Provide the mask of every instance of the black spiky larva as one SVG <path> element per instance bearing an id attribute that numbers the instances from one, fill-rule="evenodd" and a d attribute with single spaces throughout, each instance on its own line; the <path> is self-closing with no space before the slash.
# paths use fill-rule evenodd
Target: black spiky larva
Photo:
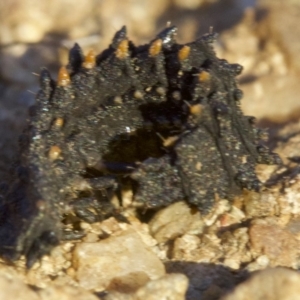
<path id="1" fill-rule="evenodd" d="M 280 164 L 280 158 L 263 145 L 260 139 L 262 135 L 254 126 L 252 118 L 244 116 L 238 104 L 243 95 L 234 78 L 242 72 L 242 67 L 217 58 L 212 47 L 216 35 L 208 33 L 190 44 L 180 45 L 175 42 L 176 27 L 168 27 L 147 45 L 135 46 L 127 37 L 126 28 L 122 27 L 115 35 L 110 47 L 97 56 L 91 50 L 85 57 L 77 44 L 70 50 L 68 66 L 60 68 L 57 81 L 52 80 L 46 68 L 41 71 L 40 82 L 41 88 L 36 99 L 36 104 L 30 111 L 30 122 L 20 139 L 20 155 L 14 167 L 14 176 L 7 191 L 3 192 L 5 202 L 0 211 L 0 255 L 12 261 L 25 254 L 28 268 L 63 239 L 81 237 L 82 232 L 65 232 L 62 221 L 72 214 L 88 222 L 96 222 L 116 212 L 109 199 L 114 192 L 120 194 L 120 184 L 129 182 L 133 187 L 135 201 L 148 208 L 158 208 L 183 199 L 195 206 L 204 214 L 208 213 L 219 198 L 231 199 L 243 189 L 259 191 L 261 184 L 255 173 L 256 163 L 271 164 Z"/>

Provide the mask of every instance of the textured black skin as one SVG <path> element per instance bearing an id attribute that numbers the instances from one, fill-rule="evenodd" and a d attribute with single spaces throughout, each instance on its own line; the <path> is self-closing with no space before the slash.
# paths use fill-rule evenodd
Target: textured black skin
<path id="1" fill-rule="evenodd" d="M 208 34 L 187 45 L 190 49 L 189 55 L 184 59 L 177 54 L 184 47 L 175 42 L 176 27 L 168 27 L 155 38 L 162 40 L 162 50 L 150 56 L 151 43 L 137 47 L 129 42 L 128 56 L 120 58 L 115 54 L 121 41 L 127 39 L 125 26 L 115 36 L 110 47 L 96 58 L 96 66 L 92 68 L 82 68 L 84 57 L 77 43 L 70 51 L 68 68 L 72 83 L 61 87 L 51 79 L 47 70 L 43 68 L 40 78 L 41 88 L 36 99 L 36 105 L 31 110 L 29 125 L 20 138 L 20 153 L 17 163 L 12 167 L 13 175 L 8 189 L 3 183 L 2 190 L 4 201 L 0 210 L 0 254 L 7 259 L 14 260 L 25 254 L 28 267 L 58 244 L 63 238 L 77 238 L 82 236 L 81 232 L 65 232 L 62 220 L 69 215 L 74 215 L 88 222 L 96 222 L 116 212 L 109 200 L 114 191 L 120 195 L 120 182 L 132 183 L 135 194 L 135 201 L 147 208 L 159 208 L 182 199 L 195 206 L 204 214 L 210 211 L 219 197 L 231 199 L 244 189 L 259 191 L 261 184 L 255 174 L 256 163 L 271 164 L 280 164 L 280 158 L 263 145 L 260 140 L 261 133 L 253 126 L 253 118 L 244 116 L 239 107 L 242 92 L 238 89 L 235 77 L 242 72 L 242 67 L 217 58 L 211 45 L 215 38 L 215 34 Z M 48 152 L 52 146 L 57 146 L 62 150 L 59 159 L 50 160 Z M 64 119 L 63 126 L 58 128 L 54 125 L 57 118 Z M 206 79 L 201 81 L 198 75 L 202 72 L 209 74 Z M 199 106 L 200 112 L 194 113 L 192 108 Z"/>

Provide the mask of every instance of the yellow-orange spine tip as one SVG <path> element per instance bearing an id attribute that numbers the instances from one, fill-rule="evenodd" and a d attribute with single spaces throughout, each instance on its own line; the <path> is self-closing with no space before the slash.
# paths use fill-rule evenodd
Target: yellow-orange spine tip
<path id="1" fill-rule="evenodd" d="M 129 43 L 127 39 L 125 39 L 121 41 L 118 46 L 116 50 L 115 54 L 118 59 L 124 59 L 129 55 L 128 51 L 129 45 Z"/>
<path id="2" fill-rule="evenodd" d="M 60 117 L 59 117 L 55 119 L 54 122 L 54 126 L 58 128 L 61 128 L 62 127 L 64 123 L 64 119 Z"/>
<path id="3" fill-rule="evenodd" d="M 61 67 L 58 73 L 57 85 L 60 86 L 64 87 L 69 85 L 71 81 L 70 82 L 70 77 L 68 72 L 66 68 L 64 67 L 65 66 Z"/>
<path id="4" fill-rule="evenodd" d="M 191 105 L 189 108 L 191 114 L 195 116 L 200 116 L 202 112 L 203 108 L 204 107 L 200 104 L 194 104 L 196 105 Z"/>
<path id="5" fill-rule="evenodd" d="M 163 146 L 165 147 L 169 147 L 175 144 L 176 142 L 179 138 L 179 136 L 170 136 L 172 137 L 168 137 L 168 138 L 163 140 Z"/>
<path id="6" fill-rule="evenodd" d="M 199 73 L 198 80 L 199 78 L 199 82 L 206 82 L 210 80 L 210 73 L 206 71 L 202 71 Z"/>
<path id="7" fill-rule="evenodd" d="M 87 54 L 85 57 L 84 62 L 82 64 L 83 67 L 87 69 L 93 69 L 91 68 L 95 67 L 96 63 L 96 57 L 95 52 L 92 48 Z"/>
<path id="8" fill-rule="evenodd" d="M 178 53 L 178 57 L 180 61 L 183 61 L 187 59 L 190 53 L 191 48 L 190 47 L 185 45 L 186 46 L 184 46 L 180 49 Z"/>
<path id="9" fill-rule="evenodd" d="M 59 157 L 61 153 L 61 148 L 55 145 L 53 146 L 51 146 L 49 150 L 48 157 L 51 161 L 57 160 Z"/>
<path id="10" fill-rule="evenodd" d="M 149 51 L 149 55 L 152 57 L 157 56 L 160 52 L 162 48 L 162 45 L 163 43 L 161 39 L 156 39 L 158 40 L 154 40 L 150 46 Z"/>

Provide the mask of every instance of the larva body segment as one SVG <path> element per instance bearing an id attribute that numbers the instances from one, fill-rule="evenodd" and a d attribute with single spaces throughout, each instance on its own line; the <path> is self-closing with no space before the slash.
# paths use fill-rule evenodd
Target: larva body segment
<path id="1" fill-rule="evenodd" d="M 177 27 L 168 27 L 147 45 L 136 46 L 128 39 L 125 26 L 116 33 L 110 46 L 97 56 L 92 50 L 85 57 L 78 43 L 70 51 L 68 65 L 59 70 L 57 81 L 52 80 L 47 70 L 43 69 L 40 76 L 41 88 L 36 99 L 36 106 L 32 108 L 29 123 L 20 139 L 20 150 L 9 189 L 4 194 L 5 202 L 1 208 L 0 223 L 0 254 L 7 259 L 16 260 L 22 255 L 26 256 L 28 267 L 58 244 L 66 236 L 62 221 L 72 214 L 88 222 L 96 222 L 116 212 L 110 201 L 111 195 L 116 192 L 120 195 L 121 185 L 125 182 L 133 185 L 135 201 L 147 208 L 159 208 L 184 198 L 190 204 L 197 207 L 203 214 L 210 212 L 219 198 L 231 199 L 244 189 L 259 191 L 261 185 L 255 173 L 256 163 L 279 164 L 281 159 L 262 144 L 261 138 L 265 137 L 253 124 L 253 119 L 243 115 L 239 105 L 243 95 L 237 84 L 235 77 L 241 73 L 242 67 L 216 57 L 212 45 L 215 35 L 210 33 L 186 45 L 178 45 L 175 39 Z M 83 236 L 81 232 L 73 232 L 68 238 Z"/>

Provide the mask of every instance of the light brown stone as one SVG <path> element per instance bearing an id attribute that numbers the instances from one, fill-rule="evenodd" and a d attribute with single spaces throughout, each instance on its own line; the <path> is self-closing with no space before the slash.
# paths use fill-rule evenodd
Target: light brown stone
<path id="1" fill-rule="evenodd" d="M 201 232 L 203 228 L 203 223 L 199 212 L 192 209 L 184 202 L 177 202 L 157 212 L 149 224 L 150 232 L 158 242 L 165 242 L 174 239 L 179 236 L 184 234 L 191 230 Z"/>
<path id="2" fill-rule="evenodd" d="M 186 276 L 182 274 L 169 274 L 158 280 L 150 281 L 148 284 L 137 291 L 135 297 L 136 300 L 151 300 L 164 299 L 181 300 L 185 300 L 185 294 L 187 290 L 188 286 L 188 280 Z"/>
<path id="3" fill-rule="evenodd" d="M 16 274 L 11 273 L 7 273 L 3 270 L 1 270 L 0 273 L 0 299 L 15 300 L 20 300 L 18 299 L 27 300 L 39 300 L 39 298 L 37 294 L 24 283 L 23 282 Z"/>
<path id="4" fill-rule="evenodd" d="M 221 300 L 251 300 L 255 299 L 274 300 L 298 300 L 300 293 L 300 276 L 297 272 L 290 270 L 282 268 L 270 269 L 258 272 L 249 279 L 235 288 L 234 291 L 226 296 L 221 298 Z"/>
<path id="5" fill-rule="evenodd" d="M 132 272 L 128 274 L 123 276 L 117 277 L 115 277 L 111 280 L 109 285 L 107 286 L 106 290 L 116 290 L 124 293 L 128 293 L 136 291 L 140 287 L 145 285 L 150 279 L 148 275 L 144 272 Z"/>
<path id="6" fill-rule="evenodd" d="M 40 296 L 39 300 L 70 300 L 74 299 L 79 300 L 98 300 L 100 299 L 90 292 L 78 287 L 71 286 L 65 285 L 67 286 L 50 286 L 45 289 L 38 291 L 39 296 Z"/>
<path id="7" fill-rule="evenodd" d="M 182 300 L 186 299 L 185 295 L 188 287 L 188 280 L 186 276 L 182 274 L 168 274 L 157 280 L 150 281 L 144 286 L 139 289 L 134 293 L 130 294 L 124 294 L 117 292 L 113 292 L 108 294 L 105 298 L 105 300 L 159 300 L 157 299 L 166 300 L 168 299 L 173 300 Z"/>
<path id="8" fill-rule="evenodd" d="M 259 222 L 251 225 L 249 232 L 250 242 L 254 252 L 260 255 L 265 255 L 269 258 L 271 266 L 288 266 L 290 267 L 295 266 L 299 252 L 299 243 L 295 238 L 292 233 L 278 225 L 273 223 L 263 223 Z"/>
<path id="9" fill-rule="evenodd" d="M 165 272 L 164 265 L 155 255 L 143 242 L 138 234 L 132 230 L 128 230 L 116 235 L 108 238 L 96 243 L 81 243 L 76 246 L 73 259 L 74 267 L 77 271 L 77 278 L 79 285 L 87 289 L 91 289 L 102 290 L 106 288 L 111 284 L 121 289 L 124 287 L 127 291 L 130 287 L 129 278 L 133 278 L 132 283 L 132 288 L 136 288 L 139 284 L 137 283 L 139 278 L 143 278 L 140 283 L 142 286 L 145 282 L 144 278 L 147 276 L 151 279 L 156 279 L 162 276 Z M 140 276 L 143 272 L 146 275 Z M 119 284 L 116 285 L 116 279 Z M 122 276 L 125 279 L 122 281 Z"/>

